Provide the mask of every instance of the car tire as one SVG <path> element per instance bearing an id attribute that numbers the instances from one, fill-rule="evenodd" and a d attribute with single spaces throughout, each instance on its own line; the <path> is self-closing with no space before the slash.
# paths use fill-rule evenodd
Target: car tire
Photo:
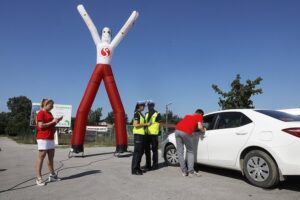
<path id="1" fill-rule="evenodd" d="M 168 166 L 179 166 L 177 151 L 174 145 L 168 145 L 165 149 L 164 158 L 167 165 Z"/>
<path id="2" fill-rule="evenodd" d="M 263 188 L 271 188 L 277 185 L 279 181 L 279 173 L 278 168 L 274 160 L 268 154 L 263 151 L 259 150 L 253 150 L 249 152 L 248 152 L 244 158 L 243 166 L 243 170 L 245 175 L 247 179 L 252 185 Z"/>

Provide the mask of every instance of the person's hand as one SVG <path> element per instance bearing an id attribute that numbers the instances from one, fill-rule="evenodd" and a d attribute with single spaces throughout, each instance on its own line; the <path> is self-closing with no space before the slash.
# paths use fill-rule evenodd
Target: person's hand
<path id="1" fill-rule="evenodd" d="M 62 116 L 58 118 L 58 122 L 60 122 L 63 118 L 63 116 Z"/>
<path id="2" fill-rule="evenodd" d="M 62 120 L 62 117 L 58 118 L 54 118 L 53 121 L 54 122 L 57 124 Z"/>

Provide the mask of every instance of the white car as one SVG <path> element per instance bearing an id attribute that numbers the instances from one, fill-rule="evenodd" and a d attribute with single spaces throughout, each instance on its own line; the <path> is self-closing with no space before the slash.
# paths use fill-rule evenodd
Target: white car
<path id="1" fill-rule="evenodd" d="M 242 172 L 252 185 L 264 188 L 274 187 L 279 181 L 283 181 L 287 175 L 300 175 L 300 117 L 279 111 L 269 110 L 235 109 L 237 110 L 227 110 L 206 114 L 204 117 L 204 124 L 207 129 L 205 134 L 197 132 L 193 133 L 194 141 L 195 163 L 237 170 Z M 162 144 L 162 155 L 168 165 L 174 166 L 178 165 L 178 160 L 176 150 L 176 144 L 175 133 L 171 133 Z"/>

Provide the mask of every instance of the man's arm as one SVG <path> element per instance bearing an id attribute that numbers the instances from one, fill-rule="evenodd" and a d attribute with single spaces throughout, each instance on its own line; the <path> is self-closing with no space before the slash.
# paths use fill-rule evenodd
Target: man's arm
<path id="1" fill-rule="evenodd" d="M 206 128 L 203 126 L 201 122 L 198 122 L 198 129 L 203 133 L 207 132 L 206 131 Z"/>
<path id="2" fill-rule="evenodd" d="M 99 36 L 98 32 L 93 22 L 86 11 L 83 5 L 81 5 L 81 4 L 77 6 L 77 8 L 80 14 L 88 27 L 89 30 L 91 34 L 95 44 L 96 45 L 101 42 L 101 40 Z"/>
<path id="3" fill-rule="evenodd" d="M 133 11 L 131 15 L 121 29 L 112 41 L 111 44 L 112 49 L 113 49 L 120 43 L 123 38 L 127 33 L 131 27 L 132 27 L 139 15 L 140 14 L 136 11 Z"/>
<path id="4" fill-rule="evenodd" d="M 161 122 L 161 114 L 159 112 L 156 118 L 156 122 L 159 123 Z"/>

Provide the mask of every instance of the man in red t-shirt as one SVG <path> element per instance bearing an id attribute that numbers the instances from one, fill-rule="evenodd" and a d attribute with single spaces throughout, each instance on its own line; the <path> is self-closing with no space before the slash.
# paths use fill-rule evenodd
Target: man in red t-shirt
<path id="1" fill-rule="evenodd" d="M 176 126 L 176 130 L 175 133 L 177 149 L 178 158 L 182 172 L 183 176 L 195 176 L 193 175 L 199 176 L 199 174 L 194 171 L 194 162 L 193 141 L 193 137 L 192 135 L 195 130 L 199 128 L 202 133 L 205 133 L 206 129 L 202 126 L 203 120 L 203 114 L 204 114 L 203 110 L 199 109 L 197 109 L 195 113 L 190 115 L 186 115 Z M 186 155 L 187 163 L 185 162 L 184 157 L 184 145 L 186 146 L 187 156 Z"/>

